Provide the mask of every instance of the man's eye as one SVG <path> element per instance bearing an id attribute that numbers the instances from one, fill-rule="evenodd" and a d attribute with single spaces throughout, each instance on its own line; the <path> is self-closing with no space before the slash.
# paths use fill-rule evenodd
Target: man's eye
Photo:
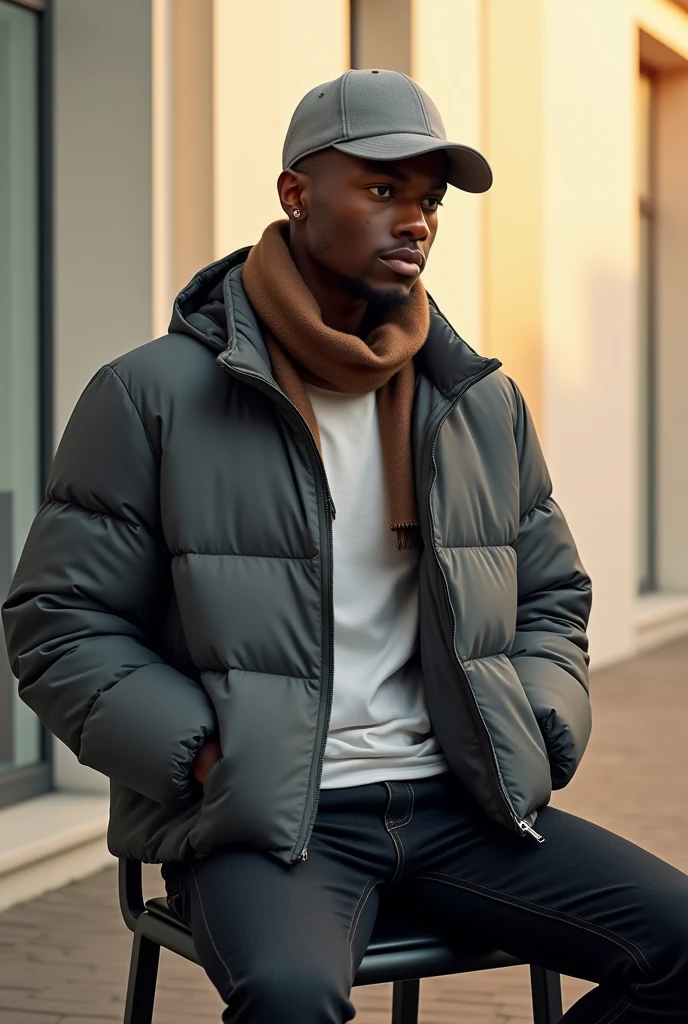
<path id="1" fill-rule="evenodd" d="M 439 206 L 443 205 L 441 200 L 437 197 L 428 197 L 422 202 L 429 204 L 426 208 L 433 212 L 437 210 Z"/>
<path id="2" fill-rule="evenodd" d="M 368 189 L 380 198 L 386 198 L 391 197 L 391 187 L 387 185 L 377 185 L 373 186 Z"/>

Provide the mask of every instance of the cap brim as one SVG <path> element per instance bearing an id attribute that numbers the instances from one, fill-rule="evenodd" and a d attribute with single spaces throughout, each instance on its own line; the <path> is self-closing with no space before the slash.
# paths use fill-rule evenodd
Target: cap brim
<path id="1" fill-rule="evenodd" d="M 477 151 L 467 146 L 413 133 L 399 133 L 382 135 L 333 144 L 333 148 L 348 154 L 371 160 L 401 160 L 441 150 L 446 152 L 448 160 L 448 183 L 462 190 L 473 193 L 484 193 L 491 187 L 493 180 L 491 168 L 485 158 Z"/>

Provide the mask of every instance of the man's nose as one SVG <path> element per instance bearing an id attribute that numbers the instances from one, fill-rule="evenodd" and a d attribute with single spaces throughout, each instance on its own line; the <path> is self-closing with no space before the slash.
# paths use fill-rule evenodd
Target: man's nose
<path id="1" fill-rule="evenodd" d="M 404 215 L 397 220 L 394 232 L 395 237 L 408 239 L 417 242 L 422 241 L 428 237 L 428 227 L 422 209 L 418 206 L 409 204 L 409 209 L 404 211 Z"/>

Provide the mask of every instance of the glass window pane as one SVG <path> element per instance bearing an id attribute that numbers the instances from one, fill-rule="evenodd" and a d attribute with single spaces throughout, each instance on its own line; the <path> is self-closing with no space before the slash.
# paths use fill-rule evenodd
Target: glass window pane
<path id="1" fill-rule="evenodd" d="M 0 601 L 4 599 L 9 581 L 39 503 L 39 380 L 37 220 L 38 208 L 37 53 L 37 15 L 32 11 L 0 0 L 0 138 L 4 144 L 0 147 Z M 36 762 L 40 757 L 40 730 L 36 718 L 18 698 L 2 641 L 0 649 L 0 771 Z"/>

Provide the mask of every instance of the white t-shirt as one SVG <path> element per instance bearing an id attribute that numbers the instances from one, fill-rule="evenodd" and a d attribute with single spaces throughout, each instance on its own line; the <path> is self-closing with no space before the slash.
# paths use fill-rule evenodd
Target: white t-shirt
<path id="1" fill-rule="evenodd" d="M 338 788 L 374 782 L 424 778 L 447 770 L 447 765 L 432 731 L 425 703 L 418 643 L 418 551 L 398 551 L 396 534 L 391 530 L 375 391 L 361 395 L 341 394 L 305 384 L 319 425 L 325 467 L 336 510 L 333 528 L 334 612 L 334 691 L 322 778 L 322 788 Z"/>

